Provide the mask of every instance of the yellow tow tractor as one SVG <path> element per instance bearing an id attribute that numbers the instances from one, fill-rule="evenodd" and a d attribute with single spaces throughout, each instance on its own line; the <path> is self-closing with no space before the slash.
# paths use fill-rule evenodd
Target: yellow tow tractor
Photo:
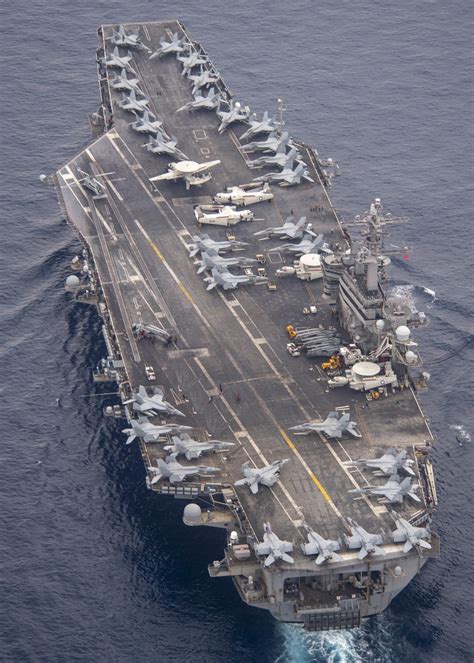
<path id="1" fill-rule="evenodd" d="M 293 325 L 289 324 L 288 324 L 286 328 L 289 338 L 293 339 L 297 337 L 297 332 Z"/>
<path id="2" fill-rule="evenodd" d="M 327 370 L 336 370 L 340 368 L 341 368 L 341 357 L 338 355 L 332 355 L 326 362 L 322 363 L 321 368 L 326 371 Z"/>

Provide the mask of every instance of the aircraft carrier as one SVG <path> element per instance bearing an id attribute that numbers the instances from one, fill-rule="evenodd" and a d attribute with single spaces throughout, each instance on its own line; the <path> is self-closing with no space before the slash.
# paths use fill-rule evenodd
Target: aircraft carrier
<path id="1" fill-rule="evenodd" d="M 416 394 L 428 381 L 412 331 L 427 321 L 404 297 L 389 294 L 387 270 L 391 260 L 382 242 L 388 226 L 400 219 L 385 213 L 379 198 L 351 224 L 342 224 L 328 194 L 337 165 L 297 139 L 285 125 L 282 100 L 270 115 L 249 108 L 228 89 L 206 51 L 179 21 L 100 26 L 97 55 L 100 107 L 90 118 L 95 137 L 89 146 L 51 176 L 62 212 L 85 248 L 73 261 L 66 288 L 77 302 L 97 307 L 108 353 L 94 372 L 95 383 L 118 383 L 117 402 L 103 411 L 123 424 L 123 442 L 138 444 L 145 466 L 147 487 L 159 494 L 188 500 L 182 515 L 186 525 L 223 528 L 223 558 L 208 561 L 212 578 L 231 578 L 243 602 L 270 611 L 277 620 L 302 624 L 308 630 L 357 628 L 365 618 L 382 612 L 439 549 L 439 539 L 429 526 L 438 497 L 429 452 L 433 439 Z M 294 248 L 300 241 L 310 245 L 308 250 Z M 261 157 L 281 157 L 262 165 Z M 199 106 L 206 97 L 212 108 Z"/>

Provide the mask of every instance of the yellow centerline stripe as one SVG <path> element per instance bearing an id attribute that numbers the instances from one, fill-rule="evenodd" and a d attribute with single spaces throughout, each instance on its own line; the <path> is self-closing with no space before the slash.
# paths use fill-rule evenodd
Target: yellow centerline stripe
<path id="1" fill-rule="evenodd" d="M 196 305 L 192 297 L 180 280 L 176 278 L 176 283 L 180 289 L 190 302 L 191 304 Z M 148 239 L 150 245 L 156 254 L 168 269 L 169 266 L 164 257 L 154 242 Z M 170 269 L 168 270 L 172 273 Z"/>
<path id="2" fill-rule="evenodd" d="M 307 473 L 313 482 L 321 493 L 325 499 L 332 507 L 335 512 L 340 515 L 331 498 L 326 490 L 314 473 L 309 467 L 306 462 L 298 451 L 295 445 L 289 437 L 281 427 L 277 427 L 280 433 L 285 442 L 298 458 Z"/>

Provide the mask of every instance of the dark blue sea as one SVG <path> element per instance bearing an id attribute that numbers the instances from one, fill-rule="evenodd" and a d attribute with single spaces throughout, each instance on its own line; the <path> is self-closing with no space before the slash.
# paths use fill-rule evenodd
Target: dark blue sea
<path id="1" fill-rule="evenodd" d="M 403 662 L 460 663 L 473 660 L 473 508 L 474 449 L 467 436 L 461 446 L 462 432 L 473 434 L 473 346 L 459 351 L 472 333 L 473 309 L 473 74 L 472 48 L 473 10 L 471 0 L 377 0 L 209 1 L 3 0 L 1 18 L 1 136 L 0 393 L 0 660 L 6 662 L 127 662 L 138 661 L 213 663 Z M 205 566 L 222 555 L 222 533 L 185 527 L 181 521 L 182 504 L 153 496 L 145 487 L 145 472 L 136 446 L 125 447 L 119 425 L 103 418 L 101 410 L 108 397 L 96 397 L 90 373 L 105 352 L 95 311 L 73 303 L 63 290 L 71 258 L 81 247 L 60 213 L 52 188 L 38 181 L 83 149 L 91 138 L 86 116 L 99 105 L 95 63 L 96 27 L 102 23 L 180 18 L 205 46 L 238 99 L 259 111 L 274 109 L 279 95 L 287 102 L 286 121 L 290 132 L 338 161 L 344 176 L 334 180 L 332 196 L 341 215 L 347 219 L 366 210 L 373 197 L 380 196 L 387 210 L 410 218 L 410 224 L 395 227 L 388 242 L 411 245 L 410 261 L 394 259 L 393 287 L 405 290 L 430 317 L 432 324 L 418 335 L 432 387 L 421 399 L 438 442 L 433 452 L 440 503 L 433 525 L 442 537 L 442 558 L 432 561 L 385 613 L 354 632 L 312 635 L 242 605 L 229 580 L 210 580 Z M 423 288 L 436 291 L 436 301 Z"/>

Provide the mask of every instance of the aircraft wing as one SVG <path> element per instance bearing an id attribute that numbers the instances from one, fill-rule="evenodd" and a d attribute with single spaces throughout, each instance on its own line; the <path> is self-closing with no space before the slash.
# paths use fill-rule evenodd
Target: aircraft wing
<path id="1" fill-rule="evenodd" d="M 184 176 L 183 175 L 183 174 L 171 170 L 159 175 L 148 179 L 151 182 L 169 180 L 174 180 Z"/>

